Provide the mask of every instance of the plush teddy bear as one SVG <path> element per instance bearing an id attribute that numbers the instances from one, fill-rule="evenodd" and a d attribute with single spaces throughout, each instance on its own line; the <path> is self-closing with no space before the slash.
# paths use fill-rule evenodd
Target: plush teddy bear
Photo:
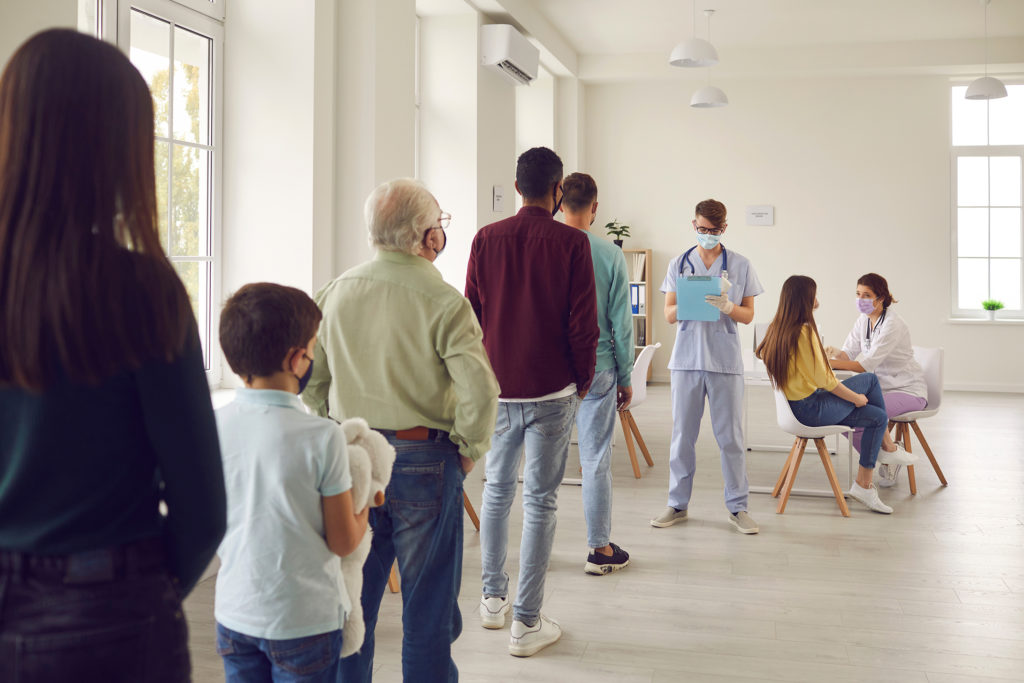
<path id="1" fill-rule="evenodd" d="M 360 512 L 368 505 L 379 506 L 384 503 L 384 492 L 390 480 L 395 456 L 394 449 L 383 435 L 370 429 L 366 421 L 360 418 L 350 418 L 340 424 L 346 436 L 352 483 L 353 510 Z M 344 623 L 341 657 L 345 657 L 360 651 L 365 635 L 365 626 L 361 601 L 361 592 L 363 581 L 363 567 L 371 547 L 373 532 L 368 528 L 360 543 L 352 553 L 341 559 L 341 573 L 352 607 Z"/>

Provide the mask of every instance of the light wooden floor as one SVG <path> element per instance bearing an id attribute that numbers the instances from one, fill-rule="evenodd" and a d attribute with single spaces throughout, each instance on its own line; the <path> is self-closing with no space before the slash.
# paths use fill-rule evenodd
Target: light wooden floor
<path id="1" fill-rule="evenodd" d="M 698 473 L 688 522 L 665 529 L 650 528 L 647 520 L 665 506 L 670 415 L 668 385 L 651 385 L 648 401 L 634 413 L 656 461 L 640 481 L 633 479 L 620 432 L 613 462 L 615 491 L 612 539 L 631 553 L 632 565 L 619 573 L 596 578 L 582 573 L 587 551 L 579 486 L 562 486 L 559 498 L 559 524 L 546 586 L 544 612 L 562 624 L 563 640 L 532 658 L 518 659 L 507 655 L 509 632 L 481 629 L 476 611 L 480 588 L 479 537 L 467 520 L 462 597 L 464 630 L 453 651 L 463 681 L 625 682 L 834 681 L 961 683 L 1024 678 L 1024 395 L 946 393 L 940 415 L 920 423 L 951 485 L 943 490 L 927 463 L 918 467 L 918 496 L 911 497 L 904 474 L 898 487 L 880 494 L 896 510 L 890 517 L 872 513 L 851 500 L 851 517 L 842 519 L 832 499 L 793 496 L 784 515 L 776 516 L 774 498 L 751 494 L 750 511 L 762 529 L 758 536 L 742 536 L 729 525 L 722 499 L 722 477 L 707 415 L 698 444 Z M 187 602 L 196 682 L 224 680 L 213 644 L 213 578 L 202 582 Z M 400 596 L 387 594 L 380 613 L 375 682 L 400 681 Z M 789 445 L 774 423 L 774 407 L 768 391 L 756 387 L 751 395 L 751 441 Z M 754 451 L 747 455 L 751 484 L 773 484 L 786 454 Z M 827 485 L 817 456 L 804 458 L 796 486 L 817 489 Z M 509 570 L 515 583 L 522 515 L 518 499 L 513 511 Z M 482 466 L 472 473 L 466 488 L 479 508 Z M 834 459 L 842 482 L 846 481 L 845 451 Z"/>

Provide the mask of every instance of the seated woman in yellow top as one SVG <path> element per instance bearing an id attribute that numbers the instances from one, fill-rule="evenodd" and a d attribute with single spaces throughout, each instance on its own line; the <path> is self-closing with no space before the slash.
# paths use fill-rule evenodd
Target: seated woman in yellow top
<path id="1" fill-rule="evenodd" d="M 784 392 L 797 419 L 806 426 L 845 425 L 864 429 L 860 452 L 859 470 L 848 495 L 874 511 L 890 515 L 893 509 L 881 501 L 871 480 L 880 448 L 896 450 L 886 431 L 887 419 L 883 397 L 877 377 L 873 373 L 863 372 L 842 382 L 837 380 L 825 356 L 812 312 L 817 307 L 816 284 L 810 277 L 796 275 L 787 279 L 783 286 L 776 314 L 757 350 L 757 355 L 765 364 L 773 385 Z"/>

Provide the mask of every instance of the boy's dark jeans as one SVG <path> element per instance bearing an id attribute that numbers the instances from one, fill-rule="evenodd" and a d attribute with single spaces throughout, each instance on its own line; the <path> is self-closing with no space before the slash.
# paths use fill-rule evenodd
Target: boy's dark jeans
<path id="1" fill-rule="evenodd" d="M 164 567 L 164 557 L 159 540 L 153 539 L 118 547 L 65 556 L 42 556 L 0 550 L 0 681 L 15 683 L 51 683 L 55 681 L 80 681 L 177 683 L 190 680 L 187 628 L 178 593 Z"/>

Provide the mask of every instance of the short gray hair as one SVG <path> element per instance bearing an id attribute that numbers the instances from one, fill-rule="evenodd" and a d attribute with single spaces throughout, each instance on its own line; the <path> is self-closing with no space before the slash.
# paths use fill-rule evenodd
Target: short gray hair
<path id="1" fill-rule="evenodd" d="M 365 201 L 364 212 L 371 246 L 382 250 L 418 254 L 426 229 L 435 224 L 438 217 L 438 202 L 421 182 L 405 178 L 385 182 L 374 189 Z"/>

